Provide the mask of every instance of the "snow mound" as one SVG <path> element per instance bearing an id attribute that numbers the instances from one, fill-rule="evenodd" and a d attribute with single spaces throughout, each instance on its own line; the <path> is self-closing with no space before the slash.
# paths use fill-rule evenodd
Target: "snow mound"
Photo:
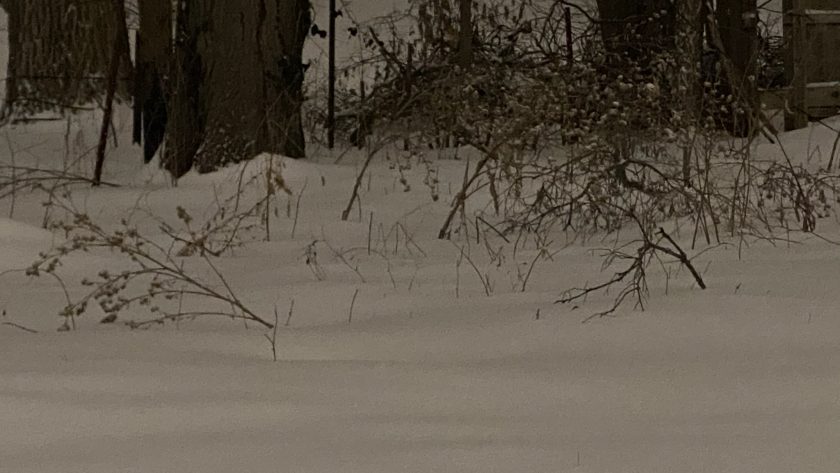
<path id="1" fill-rule="evenodd" d="M 4 246 L 9 243 L 27 243 L 36 244 L 52 240 L 52 234 L 48 230 L 7 218 L 0 217 L 0 241 Z"/>

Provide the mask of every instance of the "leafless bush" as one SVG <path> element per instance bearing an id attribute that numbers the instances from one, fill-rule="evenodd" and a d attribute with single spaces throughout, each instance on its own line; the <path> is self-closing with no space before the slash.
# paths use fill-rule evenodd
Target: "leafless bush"
<path id="1" fill-rule="evenodd" d="M 66 234 L 66 241 L 50 251 L 41 253 L 25 272 L 30 276 L 53 275 L 70 255 L 101 250 L 118 253 L 127 259 L 128 266 L 113 271 L 101 269 L 94 278 L 86 278 L 80 283 L 89 290 L 75 301 L 69 301 L 59 314 L 66 319 L 65 326 L 86 312 L 90 303 L 96 303 L 105 314 L 104 323 L 114 322 L 119 314 L 134 305 L 146 307 L 152 318 L 140 321 L 128 321 L 127 325 L 134 328 L 208 315 L 215 315 L 256 322 L 267 327 L 273 326 L 254 312 L 242 301 L 214 262 L 211 253 L 202 252 L 190 259 L 180 257 L 173 242 L 166 246 L 143 234 L 126 219 L 115 229 L 107 229 L 94 222 L 87 214 L 76 209 L 67 201 L 62 206 L 70 217 L 67 221 L 57 222 L 52 225 L 52 229 Z M 216 301 L 222 308 L 212 311 L 195 311 L 184 308 L 181 302 L 190 296 Z M 215 281 L 211 283 L 204 280 L 195 265 L 209 271 Z"/>
<path id="2" fill-rule="evenodd" d="M 194 218 L 181 205 L 176 208 L 178 220 L 182 228 L 176 229 L 164 220 L 156 217 L 162 231 L 181 247 L 176 250 L 178 256 L 208 255 L 218 257 L 250 238 L 254 238 L 262 232 L 266 240 L 270 239 L 270 223 L 272 203 L 277 210 L 275 200 L 279 191 L 291 196 L 291 192 L 286 185 L 281 172 L 272 159 L 267 161 L 266 169 L 246 179 L 245 174 L 249 166 L 243 166 L 238 176 L 236 191 L 230 196 L 216 200 L 213 213 L 199 226 L 195 226 Z"/>
<path id="3" fill-rule="evenodd" d="M 613 307 L 602 313 L 612 313 L 631 295 L 642 308 L 646 289 L 646 270 L 653 259 L 667 257 L 689 270 L 700 288 L 705 286 L 690 257 L 663 228 L 691 228 L 690 251 L 698 252 L 734 239 L 775 239 L 780 232 L 814 232 L 819 219 L 832 213 L 838 176 L 797 164 L 780 148 L 781 161 L 754 155 L 755 137 L 762 133 L 778 141 L 764 118 L 737 92 L 718 84 L 732 78 L 699 70 L 687 78 L 679 51 L 666 48 L 646 54 L 642 63 L 623 58 L 619 67 L 596 46 L 569 63 L 557 49 L 560 23 L 550 11 L 539 12 L 523 1 L 521 9 L 502 14 L 490 8 L 476 17 L 476 56 L 468 70 L 457 67 L 455 44 L 426 42 L 423 36 L 401 42 L 394 34 L 383 40 L 389 28 L 369 29 L 370 45 L 379 52 L 383 72 L 361 110 L 375 110 L 379 126 L 411 131 L 411 145 L 416 147 L 441 146 L 442 131 L 456 143 L 477 150 L 479 159 L 468 162 L 463 180 L 439 233 L 439 238 L 452 238 L 454 229 L 467 228 L 474 217 L 466 212 L 467 202 L 479 196 L 489 199 L 491 211 L 480 211 L 478 216 L 504 238 L 517 244 L 531 234 L 537 242 L 552 241 L 552 233 L 613 234 L 626 229 L 641 234 L 629 244 L 604 253 L 607 266 L 624 261 L 630 263 L 606 281 L 592 288 L 569 292 L 560 300 L 576 300 L 594 291 L 625 283 Z M 744 138 L 729 138 L 718 129 L 722 114 L 753 127 Z M 698 113 L 687 110 L 684 82 L 698 83 Z M 423 31 L 425 18 L 418 12 L 419 31 Z M 722 57 L 722 71 L 727 73 L 727 59 Z"/>
<path id="4" fill-rule="evenodd" d="M 66 219 L 52 222 L 49 228 L 64 235 L 66 241 L 51 250 L 43 253 L 25 272 L 30 276 L 51 275 L 65 286 L 57 271 L 71 255 L 99 251 L 115 253 L 124 257 L 124 262 L 115 269 L 102 269 L 92 278 L 85 278 L 81 284 L 88 290 L 80 297 L 71 301 L 67 289 L 68 303 L 60 312 L 65 319 L 65 329 L 74 326 L 75 318 L 84 314 L 93 302 L 105 313 L 104 324 L 115 321 L 118 315 L 133 306 L 146 307 L 152 317 L 137 321 L 131 320 L 125 323 L 134 328 L 210 315 L 221 316 L 255 322 L 266 327 L 272 327 L 271 323 L 258 315 L 239 297 L 216 263 L 219 258 L 265 228 L 266 209 L 275 197 L 277 189 L 288 192 L 278 168 L 272 174 L 265 190 L 260 184 L 266 175 L 259 173 L 249 179 L 244 179 L 244 170 L 239 174 L 235 194 L 223 199 L 217 199 L 215 212 L 200 225 L 196 225 L 194 218 L 185 208 L 178 206 L 176 210 L 177 224 L 171 224 L 158 216 L 153 216 L 165 238 L 163 242 L 144 233 L 128 219 L 123 219 L 116 228 L 107 228 L 96 222 L 86 213 L 76 208 L 68 193 L 51 203 Z M 185 299 L 213 300 L 218 308 L 210 310 L 195 310 L 184 305 Z M 209 281 L 204 278 L 201 274 L 209 274 Z"/>

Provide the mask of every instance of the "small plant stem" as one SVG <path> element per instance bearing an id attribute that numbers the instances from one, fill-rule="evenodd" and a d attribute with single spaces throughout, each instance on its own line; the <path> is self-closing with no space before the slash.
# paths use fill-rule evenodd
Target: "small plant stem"
<path id="1" fill-rule="evenodd" d="M 277 328 L 279 324 L 279 315 L 275 304 L 274 311 L 274 316 L 275 322 L 272 331 L 272 335 L 265 334 L 265 338 L 266 337 L 270 343 L 272 352 L 273 361 L 276 362 L 277 360 L 276 342 L 277 332 Z"/>
<path id="2" fill-rule="evenodd" d="M 308 180 L 305 180 L 300 192 L 296 201 L 294 218 L 293 225 L 291 232 L 291 238 L 294 239 L 300 210 L 300 206 L 303 195 L 308 183 Z"/>
<path id="3" fill-rule="evenodd" d="M 491 160 L 491 154 L 486 154 L 478 164 L 469 178 L 465 178 L 462 188 L 457 194 L 447 217 L 438 235 L 438 239 L 447 239 L 449 235 L 450 224 L 459 211 L 464 207 L 468 194 L 470 186 L 478 179 L 484 167 Z"/>
<path id="4" fill-rule="evenodd" d="M 351 302 L 349 310 L 348 320 L 348 324 L 352 322 L 353 311 L 357 296 L 358 296 L 359 291 L 358 287 L 354 292 Z"/>
<path id="5" fill-rule="evenodd" d="M 39 333 L 38 331 L 18 324 L 13 322 L 3 322 L 2 325 L 5 325 L 13 327 L 22 330 L 26 332 L 35 334 Z"/>
<path id="6" fill-rule="evenodd" d="M 290 306 L 287 318 L 285 322 L 284 326 L 288 327 L 290 324 L 291 319 L 292 319 L 295 301 L 296 300 L 292 299 L 291 300 Z"/>
<path id="7" fill-rule="evenodd" d="M 343 211 L 341 217 L 342 221 L 346 221 L 353 206 L 353 205 L 359 198 L 358 192 L 362 182 L 363 177 L 375 154 L 372 150 L 368 154 L 360 172 L 355 181 L 351 196 L 346 208 Z"/>
<path id="8" fill-rule="evenodd" d="M 371 210 L 370 215 L 368 228 L 367 243 L 367 254 L 370 255 L 371 253 L 371 239 L 373 224 L 373 220 L 374 212 L 372 211 Z"/>

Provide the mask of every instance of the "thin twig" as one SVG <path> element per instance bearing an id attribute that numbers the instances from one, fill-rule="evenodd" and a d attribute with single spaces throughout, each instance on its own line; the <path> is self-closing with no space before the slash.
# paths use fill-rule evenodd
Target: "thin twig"
<path id="1" fill-rule="evenodd" d="M 294 218 L 293 225 L 291 232 L 291 238 L 294 239 L 299 215 L 301 200 L 306 189 L 309 180 L 305 180 L 300 192 L 299 191 L 298 197 L 296 201 Z"/>
<path id="2" fill-rule="evenodd" d="M 295 301 L 292 297 L 289 310 L 287 318 L 285 322 L 284 326 L 288 327 L 290 324 L 291 319 L 292 319 Z"/>
<path id="3" fill-rule="evenodd" d="M 349 310 L 348 320 L 348 324 L 352 322 L 353 312 L 355 302 L 359 292 L 359 291 L 358 287 L 354 292 L 351 302 Z"/>
<path id="4" fill-rule="evenodd" d="M 21 325 L 13 322 L 3 322 L 2 325 L 5 325 L 13 327 L 22 330 L 26 332 L 35 334 L 39 333 L 38 331 Z"/>

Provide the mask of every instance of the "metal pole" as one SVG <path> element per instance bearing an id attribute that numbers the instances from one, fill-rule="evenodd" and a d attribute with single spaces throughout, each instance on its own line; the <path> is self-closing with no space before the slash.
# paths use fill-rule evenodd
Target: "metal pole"
<path id="1" fill-rule="evenodd" d="M 336 30 L 335 26 L 336 14 L 336 0 L 330 0 L 329 7 L 329 43 L 328 56 L 328 116 L 327 120 L 328 136 L 328 148 L 333 150 L 335 142 L 335 83 L 336 79 L 335 62 L 335 50 Z"/>

